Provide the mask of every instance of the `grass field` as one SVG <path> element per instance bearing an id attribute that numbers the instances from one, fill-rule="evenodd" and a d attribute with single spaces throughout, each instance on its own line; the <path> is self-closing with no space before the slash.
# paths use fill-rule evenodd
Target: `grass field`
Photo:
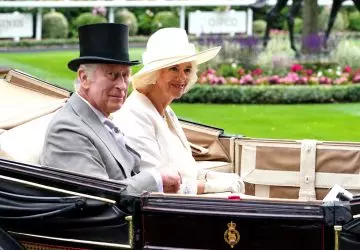
<path id="1" fill-rule="evenodd" d="M 211 125 L 225 129 L 226 133 L 241 134 L 251 137 L 267 138 L 302 139 L 335 140 L 360 141 L 360 129 L 358 129 L 360 124 L 360 104 L 332 104 L 310 105 L 225 105 L 183 104 L 173 104 L 172 107 L 179 117 Z"/>
<path id="2" fill-rule="evenodd" d="M 50 82 L 64 87 L 72 90 L 73 81 L 75 77 L 75 73 L 71 71 L 67 68 L 67 63 L 71 60 L 78 57 L 79 53 L 76 51 L 53 51 L 49 52 L 41 52 L 15 53 L 0 53 L 0 66 L 12 67 L 33 75 Z M 130 52 L 130 58 L 136 60 L 140 60 L 143 49 L 132 49 Z M 132 68 L 133 71 L 137 71 L 138 66 Z"/>
<path id="3" fill-rule="evenodd" d="M 225 129 L 226 133 L 236 134 L 240 134 L 252 137 L 297 139 L 312 138 L 322 140 L 333 140 L 360 141 L 360 130 L 357 129 L 360 125 L 360 104 L 340 104 L 318 105 L 226 105 L 204 104 L 173 104 L 172 107 L 178 115 L 180 117 L 218 127 Z M 77 57 L 78 53 L 74 51 L 60 51 L 62 52 L 20 53 L 1 53 L 0 58 L 0 66 L 4 66 L 13 67 L 54 83 L 71 89 L 76 74 L 67 69 L 67 62 L 72 59 Z M 130 54 L 132 59 L 141 59 L 142 49 L 133 49 Z M 138 70 L 133 67 L 133 71 Z"/>

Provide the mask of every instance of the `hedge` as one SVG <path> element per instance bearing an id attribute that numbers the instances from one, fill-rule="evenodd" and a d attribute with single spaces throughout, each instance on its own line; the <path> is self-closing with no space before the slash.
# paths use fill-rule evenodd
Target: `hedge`
<path id="1" fill-rule="evenodd" d="M 68 38 L 66 39 L 48 39 L 38 40 L 40 41 L 33 39 L 21 39 L 20 41 L 16 42 L 12 40 L 0 40 L 0 47 L 3 50 L 7 48 L 15 48 L 24 47 L 29 48 L 27 47 L 52 46 L 64 47 L 71 45 L 78 45 L 79 39 L 77 38 Z M 146 44 L 148 40 L 149 36 L 144 36 L 138 35 L 136 36 L 129 36 L 128 40 L 130 44 L 133 43 Z M 198 39 L 194 36 L 189 36 L 189 40 L 193 42 L 197 40 Z"/>
<path id="2" fill-rule="evenodd" d="M 210 103 L 233 104 L 295 104 L 318 103 L 358 102 L 360 102 L 360 85 L 339 85 L 335 86 L 331 85 L 301 86 L 236 86 L 232 85 L 228 86 L 219 86 L 203 85 L 197 84 L 187 93 L 175 102 L 194 103 Z"/>
<path id="3" fill-rule="evenodd" d="M 23 47 L 52 46 L 59 46 L 59 47 L 71 45 L 78 45 L 79 39 L 77 38 L 71 38 L 69 39 L 44 39 L 39 41 L 32 39 L 24 39 L 17 42 L 15 42 L 12 40 L 0 40 L 0 48 L 14 48 Z M 130 36 L 129 39 L 129 43 L 143 43 L 145 44 L 147 42 L 148 38 L 147 36 Z"/>

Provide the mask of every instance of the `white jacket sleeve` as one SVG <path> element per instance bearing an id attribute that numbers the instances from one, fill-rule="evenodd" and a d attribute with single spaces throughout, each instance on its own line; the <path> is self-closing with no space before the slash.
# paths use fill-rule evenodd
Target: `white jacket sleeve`
<path id="1" fill-rule="evenodd" d="M 121 120 L 115 119 L 116 124 L 125 135 L 125 140 L 128 145 L 138 152 L 141 156 L 141 169 L 144 170 L 148 168 L 160 167 L 161 163 L 161 157 L 159 145 L 156 136 L 155 128 L 152 124 L 151 117 L 147 117 L 146 114 L 132 110 L 126 110 L 118 117 Z"/>

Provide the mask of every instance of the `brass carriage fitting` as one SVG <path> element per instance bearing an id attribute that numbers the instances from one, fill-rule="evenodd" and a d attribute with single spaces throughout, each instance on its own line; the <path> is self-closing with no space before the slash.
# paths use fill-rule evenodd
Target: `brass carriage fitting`
<path id="1" fill-rule="evenodd" d="M 128 223 L 129 233 L 129 244 L 132 249 L 133 247 L 133 239 L 134 235 L 133 226 L 133 220 L 132 216 L 126 216 L 125 219 Z"/>
<path id="2" fill-rule="evenodd" d="M 335 239 L 335 243 L 334 250 L 339 250 L 339 237 L 340 233 L 342 230 L 342 226 L 336 225 L 334 227 L 335 234 L 334 235 Z"/>

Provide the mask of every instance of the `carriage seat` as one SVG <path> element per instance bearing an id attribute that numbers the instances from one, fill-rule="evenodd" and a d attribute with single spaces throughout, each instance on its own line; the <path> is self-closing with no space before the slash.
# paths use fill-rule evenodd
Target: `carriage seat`
<path id="1" fill-rule="evenodd" d="M 44 143 L 46 131 L 49 124 L 56 112 L 56 111 L 51 113 L 32 120 L 15 127 L 0 134 L 0 157 L 26 163 L 33 164 L 40 164 L 40 155 L 42 151 Z"/>
<path id="2" fill-rule="evenodd" d="M 0 130 L 0 157 L 26 163 L 40 165 L 40 157 L 43 147 L 47 128 L 56 111 L 32 120 L 8 130 Z M 233 163 L 224 161 L 202 160 L 204 161 L 196 161 L 197 165 L 196 165 L 199 170 L 210 170 L 222 172 L 233 172 Z"/>

